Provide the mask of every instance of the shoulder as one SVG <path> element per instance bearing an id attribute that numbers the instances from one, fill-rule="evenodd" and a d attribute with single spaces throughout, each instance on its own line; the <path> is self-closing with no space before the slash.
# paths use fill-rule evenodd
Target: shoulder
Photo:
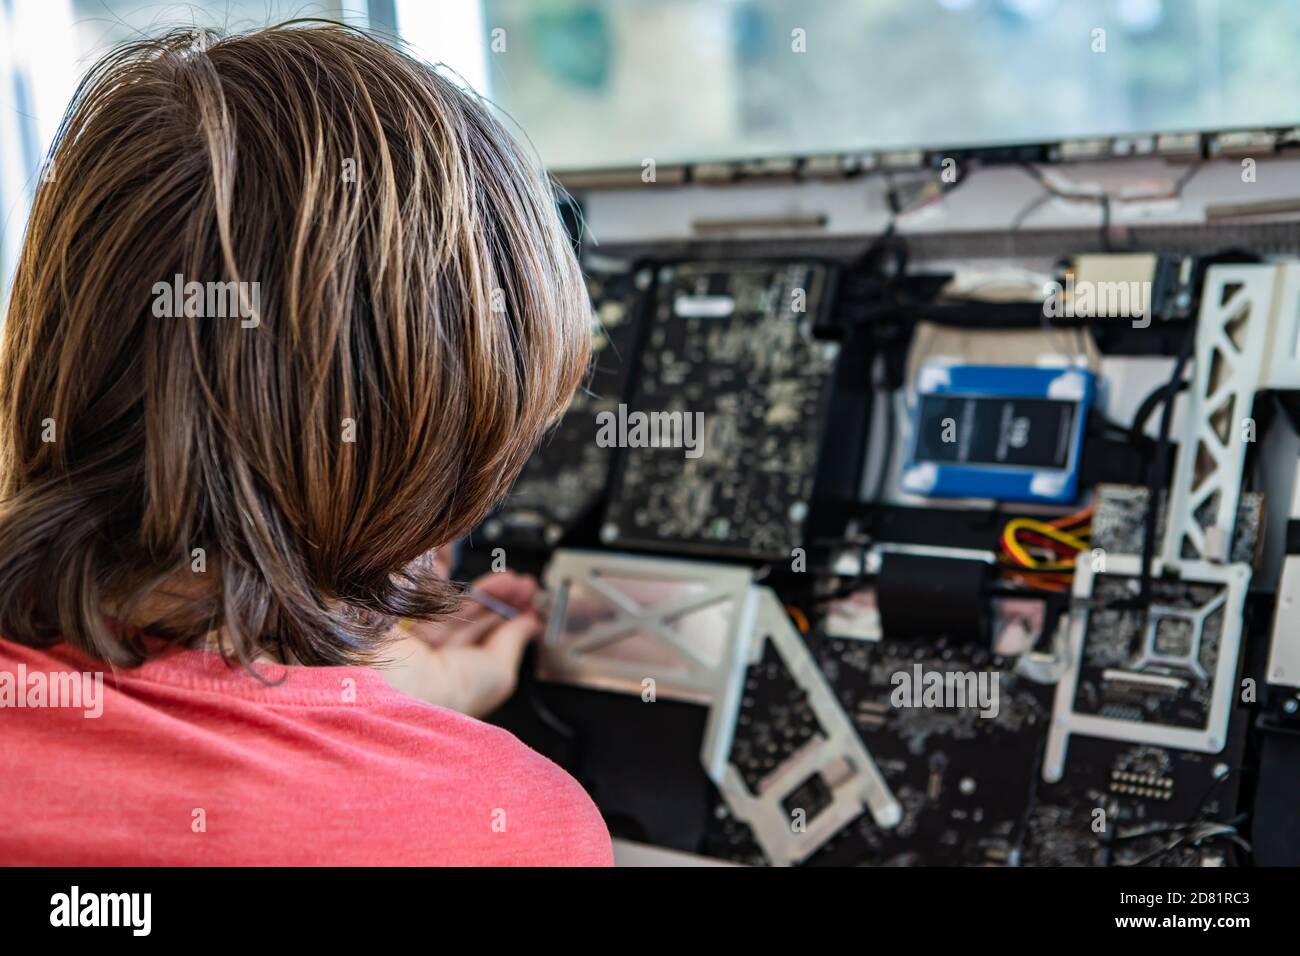
<path id="1" fill-rule="evenodd" d="M 457 822 L 458 844 L 475 857 L 468 864 L 601 866 L 613 864 L 612 846 L 606 825 L 590 796 L 570 774 L 502 728 L 447 710 L 411 700 L 436 743 L 420 753 L 420 770 L 444 785 L 431 793 L 432 811 Z"/>

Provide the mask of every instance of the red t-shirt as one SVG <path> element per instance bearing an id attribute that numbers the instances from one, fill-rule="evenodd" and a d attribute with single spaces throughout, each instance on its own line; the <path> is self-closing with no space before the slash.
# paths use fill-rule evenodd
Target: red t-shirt
<path id="1" fill-rule="evenodd" d="M 564 771 L 499 728 L 395 692 L 371 669 L 258 666 L 263 676 L 284 681 L 269 687 L 210 653 L 187 650 L 117 673 L 64 647 L 41 651 L 0 640 L 0 865 L 611 865 L 612 849 L 606 826 L 586 792 Z"/>

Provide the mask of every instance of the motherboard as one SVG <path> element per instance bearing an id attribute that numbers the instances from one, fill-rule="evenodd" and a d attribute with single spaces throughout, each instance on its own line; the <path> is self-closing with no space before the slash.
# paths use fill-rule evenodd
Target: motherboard
<path id="1" fill-rule="evenodd" d="M 699 455 L 687 456 L 680 447 L 626 447 L 601 529 L 601 541 L 608 545 L 767 557 L 783 557 L 800 544 L 813 490 L 838 345 L 813 337 L 816 319 L 827 306 L 830 272 L 826 266 L 810 262 L 776 263 L 687 263 L 661 267 L 631 411 L 692 416 L 703 425 Z"/>
<path id="2" fill-rule="evenodd" d="M 481 536 L 490 544 L 520 544 L 537 547 L 553 547 L 586 514 L 596 507 L 604 494 L 617 449 L 594 442 L 598 414 L 614 412 L 624 397 L 632 371 L 642 306 L 653 276 L 649 270 L 631 272 L 589 272 L 585 278 L 593 309 L 592 360 L 588 376 L 558 424 L 550 431 L 525 467 L 507 499 L 481 527 Z"/>
<path id="3" fill-rule="evenodd" d="M 1017 670 L 1015 661 L 942 641 L 917 645 L 827 637 L 821 631 L 808 637 L 819 663 L 904 810 L 899 826 L 883 830 L 865 813 L 807 859 L 804 865 L 981 866 L 1134 865 L 1152 860 L 1162 865 L 1223 865 L 1228 855 L 1222 844 L 1196 848 L 1187 845 L 1200 828 L 1212 828 L 1234 802 L 1240 780 L 1231 770 L 1241 758 L 1245 730 L 1240 717 L 1223 754 L 1205 755 L 1179 749 L 1079 737 L 1073 740 L 1063 781 L 1046 784 L 1040 772 L 1055 688 Z M 732 756 L 756 792 L 818 729 L 790 675 L 770 655 L 748 671 Z M 971 710 L 891 707 L 892 676 L 919 667 L 941 673 L 996 672 L 1000 679 L 1000 712 L 988 719 Z M 768 863 L 751 830 L 719 800 L 709 823 L 704 853 L 748 865 Z M 803 809 L 813 818 L 820 809 L 816 780 L 801 795 Z"/>
<path id="4" fill-rule="evenodd" d="M 1247 637 L 1245 597 L 1265 529 L 1264 495 L 1242 492 L 1224 562 L 1185 560 L 1174 573 L 1142 559 L 1149 488 L 1104 482 L 1088 488 L 1088 507 L 1072 512 L 1015 512 L 943 511 L 923 501 L 891 520 L 906 536 L 872 546 L 868 504 L 821 499 L 818 480 L 846 367 L 846 339 L 825 337 L 821 324 L 835 307 L 836 269 L 814 260 L 650 261 L 634 270 L 591 277 L 598 355 L 591 382 L 525 470 L 513 494 L 480 531 L 486 541 L 523 544 L 556 604 L 535 672 L 542 684 L 610 698 L 594 720 L 607 724 L 620 705 L 643 732 L 653 724 L 638 708 L 659 696 L 681 708 L 704 707 L 702 741 L 677 741 L 683 777 L 663 777 L 664 752 L 650 786 L 671 802 L 675 786 L 702 819 L 673 821 L 672 848 L 748 865 L 1219 866 L 1250 859 L 1240 809 L 1252 702 L 1237 691 Z M 577 711 L 556 719 L 534 689 L 524 708 L 560 737 L 575 776 L 636 774 L 637 755 L 615 756 L 608 742 L 584 757 L 585 731 Z M 636 413 L 702 417 L 697 455 L 679 442 L 641 440 L 621 425 L 615 445 L 594 440 L 600 415 L 627 420 Z M 600 787 L 592 790 L 617 836 L 641 837 L 626 785 Z M 608 595 L 609 608 L 596 631 L 567 619 L 592 587 Z M 814 510 L 840 546 L 797 567 L 791 552 L 812 544 Z M 900 687 L 927 679 L 940 688 L 967 688 L 966 700 L 899 696 Z M 902 627 L 895 612 L 900 594 L 920 611 Z M 703 624 L 697 604 L 708 597 L 722 608 Z M 914 578 L 934 572 L 945 584 L 930 590 Z M 1166 516 L 1162 493 L 1154 531 L 1163 539 Z M 987 627 L 966 620 L 988 607 Z M 662 609 L 644 594 L 671 595 Z M 1209 522 L 1210 501 L 1195 513 Z"/>
<path id="5" fill-rule="evenodd" d="M 1158 581 L 1151 584 L 1157 612 L 1144 613 L 1124 607 L 1138 592 L 1137 578 L 1107 574 L 1099 578 L 1092 594 L 1098 606 L 1092 610 L 1084 641 L 1083 656 L 1073 703 L 1073 711 L 1121 720 L 1200 729 L 1208 724 L 1225 618 L 1224 588 L 1218 586 Z"/>
<path id="6" fill-rule="evenodd" d="M 806 865 L 1013 865 L 1022 858 L 1028 834 L 1030 799 L 1037 782 L 1036 770 L 1051 706 L 1051 689 L 1013 672 L 1008 662 L 983 650 L 937 642 L 928 646 L 830 637 L 820 627 L 808 637 L 809 646 L 904 811 L 899 826 L 887 830 L 877 826 L 867 814 L 845 828 L 807 860 Z M 778 662 L 768 659 L 748 673 L 732 759 L 745 768 L 756 788 L 816 730 Z M 999 710 L 994 718 L 979 717 L 977 710 L 891 707 L 892 676 L 919 668 L 939 673 L 996 672 L 999 676 Z M 760 849 L 738 821 L 721 808 L 709 830 L 710 851 L 737 861 L 760 866 L 766 862 Z M 812 818 L 818 812 L 814 801 L 803 808 Z"/>

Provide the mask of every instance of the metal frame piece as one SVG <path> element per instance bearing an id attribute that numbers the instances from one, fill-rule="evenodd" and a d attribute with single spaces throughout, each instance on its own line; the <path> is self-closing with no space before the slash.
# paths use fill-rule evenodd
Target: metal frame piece
<path id="1" fill-rule="evenodd" d="M 720 780 L 730 753 L 755 608 L 751 572 L 743 567 L 612 553 L 557 549 L 546 569 L 543 580 L 553 603 L 538 659 L 537 674 L 540 679 L 600 689 L 642 695 L 646 680 L 654 680 L 654 695 L 710 706 L 701 757 L 710 779 Z M 683 643 L 672 623 L 686 614 L 710 607 L 728 608 L 720 658 L 713 665 L 700 659 L 697 649 Z M 687 664 L 685 669 L 619 660 L 599 652 L 634 633 L 650 639 Z M 609 582 L 617 578 L 685 585 L 691 592 L 683 598 L 648 607 L 632 601 Z M 583 584 L 588 595 L 602 598 L 607 619 L 575 639 L 568 634 L 570 598 L 575 581 Z"/>
<path id="2" fill-rule="evenodd" d="M 1210 614 L 1221 608 L 1224 612 L 1208 719 L 1203 729 L 1177 727 L 1157 723 L 1132 721 L 1076 712 L 1074 706 L 1096 576 L 1090 555 L 1084 553 L 1077 561 L 1074 585 L 1075 610 L 1071 617 L 1066 667 L 1057 687 L 1041 775 L 1048 782 L 1058 782 L 1063 776 L 1069 738 L 1072 734 L 1213 753 L 1221 751 L 1226 741 L 1234 691 L 1245 598 L 1252 572 L 1247 564 L 1225 565 L 1202 561 L 1184 561 L 1179 568 L 1179 581 L 1222 585 L 1223 593 L 1204 607 L 1192 611 L 1152 606 L 1144 642 L 1146 662 L 1151 658 L 1154 630 L 1160 618 L 1177 617 L 1190 620 L 1194 629 L 1193 646 L 1199 649 L 1203 624 Z M 1134 577 L 1141 575 L 1142 561 L 1138 556 L 1110 555 L 1105 574 Z M 1161 662 L 1186 664 L 1185 658 L 1174 659 L 1160 656 Z"/>
<path id="3" fill-rule="evenodd" d="M 779 601 L 769 588 L 758 588 L 758 610 L 754 640 L 750 647 L 750 664 L 761 659 L 765 640 L 773 644 L 795 682 L 804 691 L 822 732 L 761 782 L 758 794 L 752 794 L 735 765 L 728 763 L 719 787 L 733 814 L 748 824 L 773 865 L 789 865 L 803 861 L 867 808 L 878 826 L 892 828 L 902 821 L 902 809 Z M 798 832 L 794 830 L 784 800 L 813 775 L 820 775 L 831 791 L 831 801 Z"/>
<path id="4" fill-rule="evenodd" d="M 1300 390 L 1300 262 L 1293 261 L 1273 267 L 1277 271 L 1273 309 L 1270 324 L 1270 341 L 1267 349 L 1268 369 L 1262 387 L 1279 390 Z"/>
<path id="5" fill-rule="evenodd" d="M 1300 262 L 1279 265 L 1269 347 L 1270 362 L 1265 386 L 1277 390 L 1300 391 Z M 1277 588 L 1277 597 L 1266 672 L 1267 683 L 1300 689 L 1300 554 L 1288 554 L 1284 557 Z M 1292 521 L 1300 520 L 1300 463 L 1295 472 L 1289 516 Z"/>
<path id="6" fill-rule="evenodd" d="M 1284 558 L 1278 584 L 1266 677 L 1267 683 L 1300 689 L 1300 585 L 1300 554 L 1288 554 Z M 1290 513 L 1291 522 L 1300 520 L 1300 464 L 1297 464 Z"/>
<path id="7" fill-rule="evenodd" d="M 1267 349 L 1273 325 L 1273 307 L 1279 272 L 1277 265 L 1215 265 L 1206 272 L 1196 333 L 1195 370 L 1188 402 L 1185 432 L 1179 448 L 1170 490 L 1162 555 L 1165 566 L 1176 569 L 1186 560 L 1225 561 L 1229 555 L 1248 443 L 1242 438 L 1241 423 L 1251 412 L 1256 391 L 1263 387 Z"/>
<path id="8" fill-rule="evenodd" d="M 898 825 L 902 809 L 773 590 L 755 584 L 749 569 L 727 565 L 563 549 L 556 551 L 543 577 L 553 605 L 538 659 L 538 678 L 640 696 L 647 680 L 653 680 L 656 695 L 705 704 L 710 708 L 700 754 L 703 767 L 734 815 L 748 824 L 772 864 L 787 865 L 803 861 L 866 810 L 882 829 Z M 821 732 L 760 784 L 758 793 L 751 792 L 730 757 L 746 670 L 761 659 L 767 641 L 771 642 L 815 715 Z M 684 615 L 711 607 L 726 608 L 720 655 L 706 662 L 672 625 Z M 813 775 L 820 775 L 831 792 L 831 801 L 797 831 L 783 801 Z M 620 659 L 600 652 L 633 635 L 657 644 L 686 666 L 671 666 Z M 683 586 L 683 593 L 651 606 L 629 597 L 628 588 L 613 585 L 618 580 Z M 599 603 L 595 621 L 575 628 L 570 621 L 575 583 L 582 586 L 583 601 Z"/>

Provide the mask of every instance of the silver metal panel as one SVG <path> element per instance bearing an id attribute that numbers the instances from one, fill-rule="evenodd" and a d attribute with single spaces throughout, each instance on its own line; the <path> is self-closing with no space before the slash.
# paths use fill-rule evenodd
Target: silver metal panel
<path id="1" fill-rule="evenodd" d="M 1073 707 L 1090 613 L 1086 605 L 1093 595 L 1095 576 L 1090 555 L 1084 553 L 1077 561 L 1073 595 L 1079 604 L 1071 617 L 1066 669 L 1057 686 L 1042 773 L 1048 783 L 1062 779 L 1068 742 L 1072 734 L 1213 753 L 1223 750 L 1232 704 L 1242 629 L 1242 615 L 1251 572 L 1247 564 L 1222 565 L 1201 561 L 1184 561 L 1179 568 L 1179 580 L 1194 583 L 1211 583 L 1224 585 L 1223 599 L 1204 612 L 1223 607 L 1224 616 L 1207 725 L 1203 730 L 1123 720 L 1076 712 Z M 1142 572 L 1140 556 L 1110 555 L 1106 574 L 1137 576 Z"/>
<path id="2" fill-rule="evenodd" d="M 1285 559 L 1279 585 L 1267 669 L 1267 681 L 1271 684 L 1300 688 L 1300 556 L 1289 556 Z"/>
<path id="3" fill-rule="evenodd" d="M 1195 364 L 1187 415 L 1187 429 L 1180 442 L 1169 495 L 1167 528 L 1161 554 L 1165 565 L 1176 569 L 1185 559 L 1187 547 L 1195 558 L 1216 561 L 1226 560 L 1235 521 L 1248 442 L 1243 439 L 1242 423 L 1251 413 L 1254 398 L 1264 372 L 1278 267 L 1271 265 L 1216 265 L 1207 270 L 1196 334 Z"/>
<path id="4" fill-rule="evenodd" d="M 1270 341 L 1268 349 L 1268 370 L 1261 387 L 1283 390 L 1300 390 L 1300 264 L 1293 261 L 1278 266 L 1273 313 L 1270 325 Z"/>
<path id="5" fill-rule="evenodd" d="M 845 826 L 868 811 L 877 825 L 888 829 L 901 822 L 902 810 L 774 591 L 756 584 L 747 568 L 612 553 L 557 550 L 543 577 L 553 605 L 537 663 L 539 678 L 641 696 L 652 679 L 656 694 L 709 706 L 700 760 L 734 815 L 748 823 L 771 863 L 784 866 L 806 859 Z M 730 757 L 746 668 L 761 659 L 766 642 L 770 640 L 816 717 L 822 732 L 761 783 L 758 794 L 751 792 Z M 832 793 L 831 803 L 798 828 L 782 801 L 814 774 L 820 775 Z M 676 625 L 686 615 L 726 608 L 709 619 L 716 653 L 702 656 Z M 621 657 L 608 652 L 622 641 L 634 639 L 669 653 L 660 661 Z"/>
<path id="6" fill-rule="evenodd" d="M 614 553 L 558 550 L 545 571 L 544 582 L 553 602 L 538 659 L 538 675 L 541 679 L 639 695 L 653 682 L 654 695 L 710 706 L 701 758 L 711 779 L 720 781 L 731 749 L 735 717 L 747 662 L 755 600 L 748 568 L 683 560 L 650 558 Z M 704 658 L 674 624 L 690 614 L 716 611 L 710 637 L 716 652 Z M 612 646 L 630 638 L 658 644 L 675 665 L 620 659 L 607 653 Z M 571 625 L 578 588 L 583 602 L 599 602 L 601 620 L 577 635 Z M 636 601 L 615 582 L 641 582 L 670 592 L 663 601 Z"/>
<path id="7" fill-rule="evenodd" d="M 1300 555 L 1287 555 L 1284 559 L 1277 589 L 1275 612 L 1270 643 L 1270 649 L 1266 672 L 1268 683 L 1300 688 Z M 1300 463 L 1295 469 L 1296 476 L 1289 515 L 1293 520 L 1300 518 Z"/>
<path id="8" fill-rule="evenodd" d="M 760 783 L 759 794 L 752 794 L 735 765 L 728 764 L 719 787 L 731 811 L 750 826 L 767 856 L 774 865 L 789 865 L 803 861 L 867 808 L 878 826 L 892 828 L 902 821 L 901 808 L 799 634 L 790 621 L 774 591 L 760 587 L 755 640 L 751 646 L 751 664 L 761 659 L 764 639 L 771 641 L 796 683 L 802 688 L 823 732 Z M 831 789 L 831 803 L 798 830 L 784 804 L 785 798 L 816 773 Z"/>

